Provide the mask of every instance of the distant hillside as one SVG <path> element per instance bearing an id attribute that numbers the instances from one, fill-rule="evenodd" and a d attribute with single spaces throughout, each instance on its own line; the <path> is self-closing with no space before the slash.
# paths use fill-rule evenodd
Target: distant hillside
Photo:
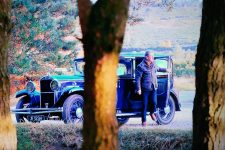
<path id="1" fill-rule="evenodd" d="M 12 0 L 12 17 L 11 17 L 13 24 L 12 35 L 9 52 L 9 73 L 14 74 L 20 75 L 27 72 L 32 73 L 32 72 L 36 73 L 36 71 L 41 72 L 52 72 L 55 67 L 69 67 L 71 62 L 76 55 L 75 47 L 76 47 L 78 42 L 76 38 L 77 22 L 78 11 L 76 3 L 76 0 L 50 0 L 52 1 L 44 0 Z"/>
<path id="2" fill-rule="evenodd" d="M 175 0 L 174 3 L 175 6 L 201 6 L 202 4 L 202 0 Z"/>
<path id="3" fill-rule="evenodd" d="M 199 38 L 200 33 L 201 15 L 201 6 L 174 6 L 174 8 L 170 10 L 166 7 L 143 7 L 138 10 L 134 10 L 130 9 L 130 14 L 128 22 L 126 28 L 125 37 L 123 45 L 124 50 L 141 49 L 153 49 L 158 51 L 173 50 L 178 46 L 182 47 L 183 50 L 191 50 L 195 51 Z"/>

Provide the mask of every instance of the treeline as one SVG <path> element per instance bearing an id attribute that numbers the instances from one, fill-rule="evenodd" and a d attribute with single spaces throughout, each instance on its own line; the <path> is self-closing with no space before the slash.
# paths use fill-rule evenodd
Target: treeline
<path id="1" fill-rule="evenodd" d="M 180 46 L 176 46 L 175 50 L 172 53 L 174 61 L 174 72 L 175 76 L 179 77 L 183 76 L 187 77 L 191 77 L 195 76 L 195 57 L 196 51 L 190 50 L 183 50 Z"/>

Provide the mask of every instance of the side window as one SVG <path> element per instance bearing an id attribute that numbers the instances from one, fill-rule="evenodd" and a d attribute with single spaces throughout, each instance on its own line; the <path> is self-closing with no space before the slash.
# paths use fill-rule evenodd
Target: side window
<path id="1" fill-rule="evenodd" d="M 163 68 L 168 68 L 168 61 L 165 59 L 156 59 L 155 62 L 158 67 Z"/>
<path id="2" fill-rule="evenodd" d="M 119 62 L 117 70 L 117 74 L 118 76 L 123 78 L 123 77 L 127 78 L 125 77 L 131 77 L 132 75 L 132 69 L 131 71 L 132 67 L 132 60 L 128 58 L 121 58 Z"/>
<path id="3" fill-rule="evenodd" d="M 125 64 L 119 63 L 117 70 L 117 75 L 120 76 L 127 75 L 127 69 Z"/>
<path id="4" fill-rule="evenodd" d="M 168 60 L 166 59 L 155 59 L 155 63 L 158 67 L 163 68 L 168 68 Z M 157 72 L 157 75 L 162 75 L 166 74 L 166 72 Z"/>

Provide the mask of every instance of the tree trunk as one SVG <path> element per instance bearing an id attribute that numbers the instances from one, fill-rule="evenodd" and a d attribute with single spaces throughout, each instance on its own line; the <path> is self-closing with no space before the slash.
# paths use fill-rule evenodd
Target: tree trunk
<path id="1" fill-rule="evenodd" d="M 10 35 L 11 24 L 10 23 L 10 8 L 11 8 L 9 0 L 0 0 L 0 123 L 0 149 L 13 150 L 15 150 L 17 147 L 16 131 L 11 119 L 9 102 L 10 88 L 9 78 L 7 72 L 7 46 Z"/>
<path id="2" fill-rule="evenodd" d="M 129 0 L 99 0 L 92 6 L 89 0 L 78 0 L 79 13 L 82 32 L 83 36 L 82 40 L 84 49 L 85 57 L 85 96 L 84 115 L 83 138 L 84 138 L 83 149 L 108 149 L 106 150 L 117 149 L 118 141 L 117 137 L 118 129 L 116 118 L 115 103 L 117 78 L 116 71 L 118 63 L 118 58 L 121 47 L 122 46 L 128 12 Z"/>
<path id="3" fill-rule="evenodd" d="M 225 147 L 225 0 L 203 0 L 202 23 L 201 28 L 201 32 L 199 42 L 197 49 L 196 60 L 196 94 L 194 102 L 193 117 L 193 149 L 214 149 L 223 150 Z"/>

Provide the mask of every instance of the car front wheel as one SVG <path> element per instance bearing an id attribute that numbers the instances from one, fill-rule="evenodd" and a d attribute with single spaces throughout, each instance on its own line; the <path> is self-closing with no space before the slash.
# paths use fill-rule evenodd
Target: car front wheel
<path id="1" fill-rule="evenodd" d="M 118 124 L 119 126 L 123 125 L 128 122 L 129 118 L 125 117 L 117 117 Z"/>
<path id="2" fill-rule="evenodd" d="M 64 123 L 82 123 L 83 121 L 83 103 L 84 105 L 83 97 L 79 95 L 75 94 L 70 96 L 65 100 L 65 101 L 63 105 L 63 111 L 62 116 Z"/>
<path id="3" fill-rule="evenodd" d="M 16 109 L 21 109 L 25 108 L 24 104 L 28 104 L 27 101 L 26 97 L 22 97 L 18 102 L 16 106 Z M 17 123 L 25 122 L 25 119 L 23 118 L 26 118 L 26 115 L 22 114 L 15 114 L 16 119 Z"/>
<path id="4" fill-rule="evenodd" d="M 170 98 L 169 98 L 167 107 L 163 108 L 165 109 L 159 109 L 157 113 L 156 114 L 157 119 L 158 123 L 159 124 L 164 125 L 168 124 L 173 120 L 175 113 L 175 104 L 173 99 L 170 95 Z"/>

